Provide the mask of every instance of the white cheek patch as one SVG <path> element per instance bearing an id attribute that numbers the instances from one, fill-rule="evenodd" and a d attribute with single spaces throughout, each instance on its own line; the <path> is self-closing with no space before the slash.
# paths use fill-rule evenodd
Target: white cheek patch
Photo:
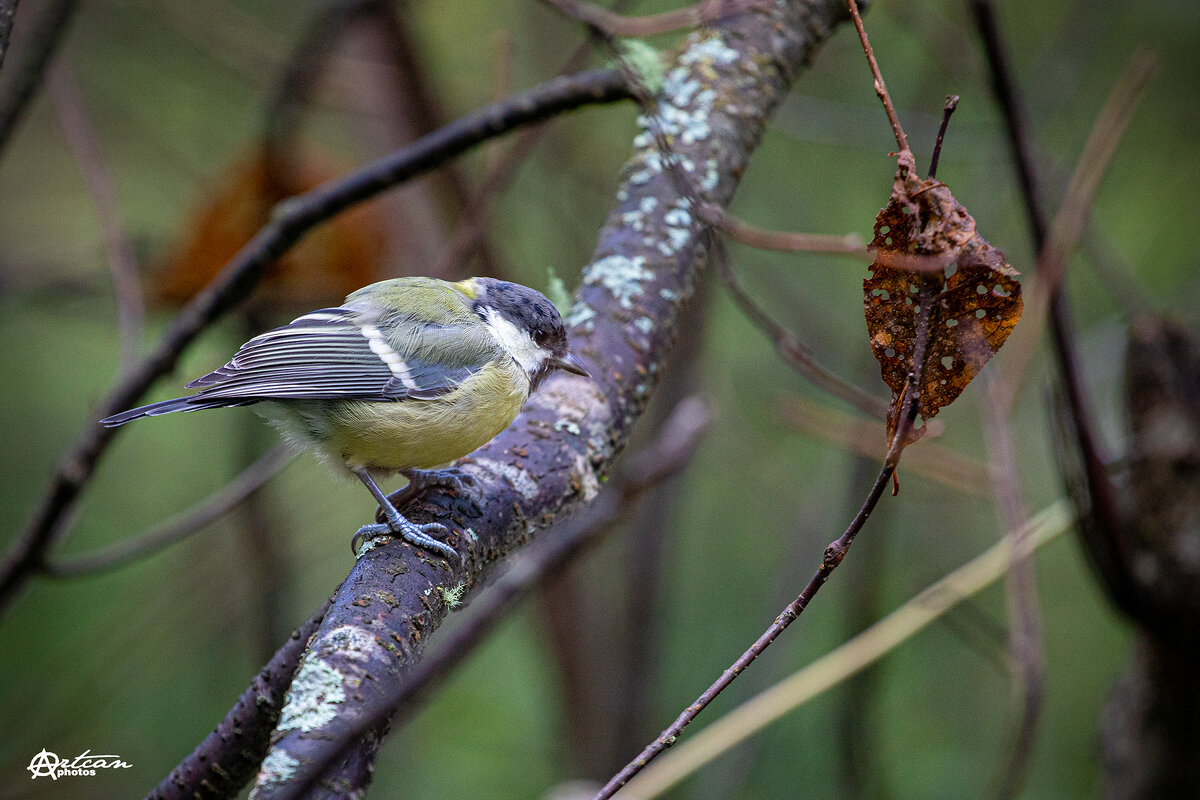
<path id="1" fill-rule="evenodd" d="M 538 371 L 552 355 L 550 351 L 538 346 L 527 332 L 519 328 L 494 309 L 489 308 L 484 311 L 488 327 L 504 349 L 514 358 L 528 374 L 532 375 Z"/>

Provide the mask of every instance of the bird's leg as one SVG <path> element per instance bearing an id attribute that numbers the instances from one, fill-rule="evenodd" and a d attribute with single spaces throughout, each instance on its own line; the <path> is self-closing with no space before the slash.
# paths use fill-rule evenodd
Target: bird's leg
<path id="1" fill-rule="evenodd" d="M 449 532 L 445 525 L 438 523 L 415 524 L 403 516 L 380 489 L 365 467 L 352 470 L 369 490 L 378 503 L 387 522 L 364 525 L 356 533 L 352 540 L 352 548 L 356 554 L 359 546 L 365 540 L 382 535 L 398 535 L 415 546 L 429 551 L 453 561 L 458 560 L 458 553 L 448 545 L 428 535 L 435 532 L 444 535 Z"/>

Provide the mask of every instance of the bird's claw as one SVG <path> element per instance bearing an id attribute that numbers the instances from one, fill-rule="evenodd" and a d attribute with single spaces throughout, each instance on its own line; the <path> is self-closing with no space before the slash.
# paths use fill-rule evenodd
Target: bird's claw
<path id="1" fill-rule="evenodd" d="M 448 535 L 449 529 L 441 523 L 433 523 L 415 524 L 398 514 L 398 518 L 387 522 L 363 525 L 354 535 L 351 543 L 353 552 L 357 555 L 360 549 L 368 540 L 383 536 L 388 537 L 397 535 L 416 547 L 426 550 L 444 558 L 453 563 L 458 561 L 459 555 L 455 549 L 429 535 L 433 532 L 443 536 Z"/>

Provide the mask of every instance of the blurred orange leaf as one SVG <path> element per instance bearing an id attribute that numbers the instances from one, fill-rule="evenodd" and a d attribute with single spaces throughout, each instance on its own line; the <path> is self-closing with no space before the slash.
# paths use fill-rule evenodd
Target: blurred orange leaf
<path id="1" fill-rule="evenodd" d="M 262 149 L 233 163 L 218 180 L 219 189 L 200 204 L 183 234 L 151 278 L 150 295 L 158 304 L 181 305 L 201 290 L 268 221 L 272 208 L 280 201 L 313 188 L 338 175 L 340 171 L 310 151 L 290 157 L 286 167 L 271 164 Z M 275 312 L 296 313 L 339 300 L 354 290 L 384 277 L 380 263 L 384 250 L 382 224 L 370 205 L 361 205 L 315 229 L 271 267 L 258 290 L 261 303 Z"/>
<path id="2" fill-rule="evenodd" d="M 893 394 L 887 429 L 891 441 L 913 363 L 922 297 L 931 302 L 924 362 L 920 365 L 918 413 L 927 420 L 957 397 L 1005 341 L 1021 316 L 1023 304 L 1017 274 L 1001 253 L 976 233 L 975 221 L 941 181 L 924 180 L 917 176 L 911 151 L 901 151 L 891 200 L 876 218 L 874 239 L 869 247 L 877 254 L 869 277 L 863 282 L 865 313 L 872 349 L 881 366 L 881 374 Z"/>

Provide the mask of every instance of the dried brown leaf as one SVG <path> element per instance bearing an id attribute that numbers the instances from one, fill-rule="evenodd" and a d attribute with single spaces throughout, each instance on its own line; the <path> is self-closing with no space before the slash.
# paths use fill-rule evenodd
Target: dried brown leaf
<path id="1" fill-rule="evenodd" d="M 869 277 L 864 280 L 864 306 L 872 349 L 881 366 L 881 375 L 894 394 L 888 420 L 888 440 L 894 430 L 915 351 L 921 297 L 929 297 L 932 302 L 925 362 L 920 366 L 918 411 L 923 419 L 930 419 L 945 405 L 951 404 L 1003 344 L 1021 316 L 1023 304 L 1017 274 L 1001 253 L 978 235 L 974 220 L 942 182 L 923 180 L 917 175 L 911 151 L 902 151 L 890 201 L 877 217 L 871 249 L 877 254 Z"/>

